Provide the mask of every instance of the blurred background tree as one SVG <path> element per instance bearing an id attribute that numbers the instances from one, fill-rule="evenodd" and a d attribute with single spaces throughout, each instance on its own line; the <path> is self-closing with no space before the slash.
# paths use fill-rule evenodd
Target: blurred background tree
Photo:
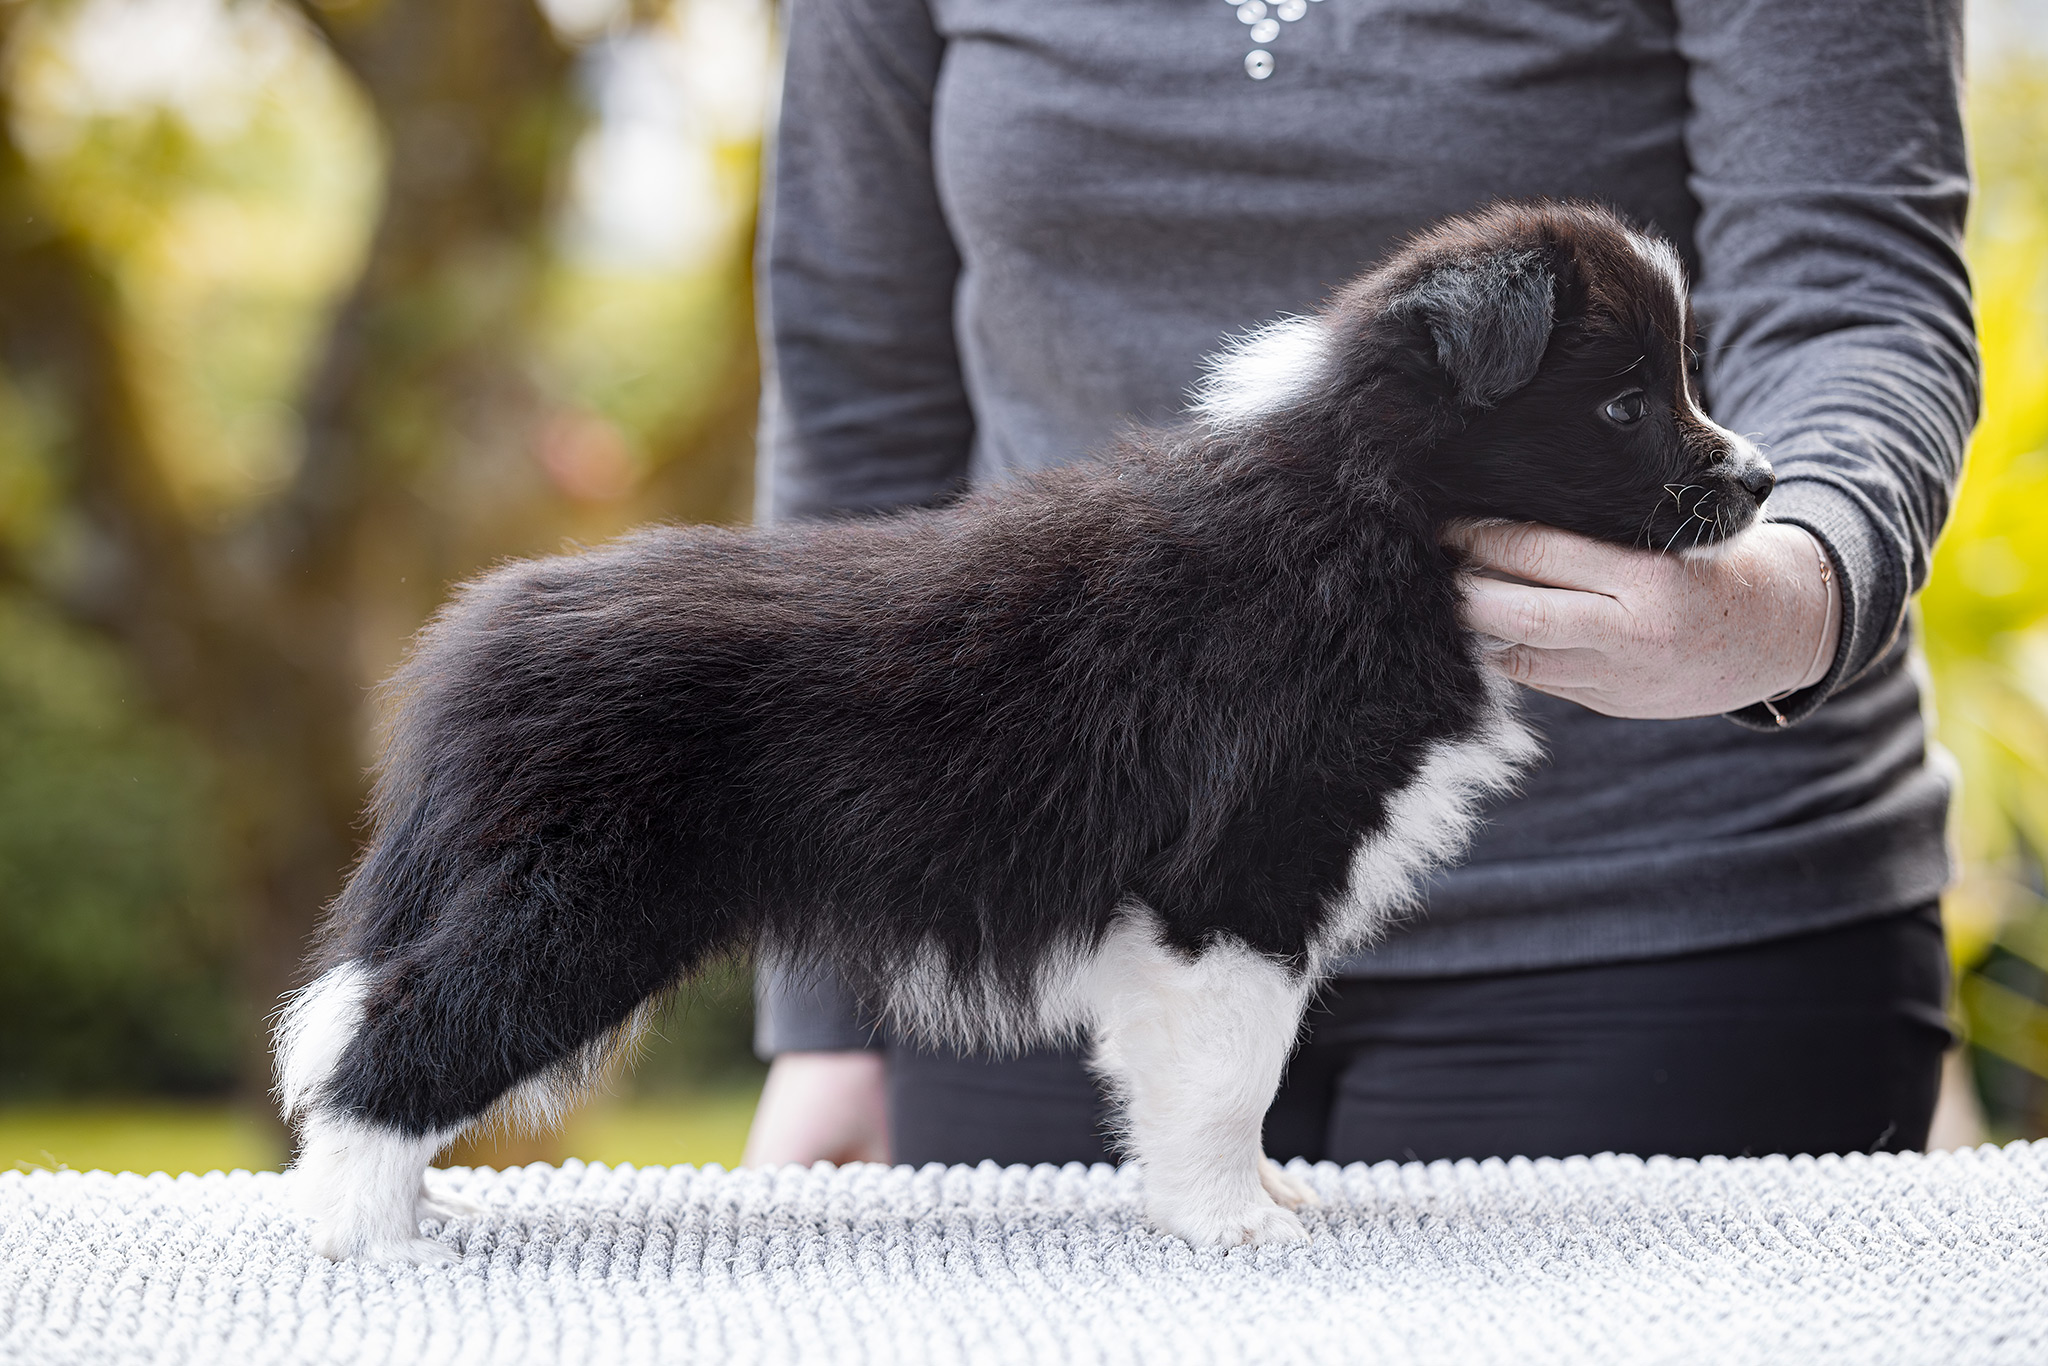
<path id="1" fill-rule="evenodd" d="M 266 1113 L 263 1025 L 352 853 L 376 720 L 371 690 L 452 583 L 505 556 L 550 552 L 656 518 L 732 521 L 748 516 L 756 378 L 747 254 L 772 53 L 765 0 L 0 0 L 0 1108 L 185 1095 Z M 1983 189 L 1969 247 L 1983 302 L 1987 419 L 1922 611 L 1944 742 L 1965 776 L 1956 832 L 1965 874 L 1948 907 L 1973 1067 L 1997 1134 L 2048 1134 L 2048 567 L 2048 84 L 2037 74 L 2048 33 L 2016 0 L 1982 0 L 1971 113 Z M 705 1156 L 731 1150 L 753 1077 L 743 970 L 699 988 L 635 1090 L 729 1098 Z M 628 1135 L 518 1151 L 519 1156 L 651 1152 L 680 1109 Z M 229 1160 L 173 1145 L 160 1124 L 141 1164 Z M 236 1151 L 275 1161 L 281 1137 L 270 1128 Z"/>
<path id="2" fill-rule="evenodd" d="M 766 13 L 751 0 L 538 6 L 511 0 L 10 0 L 0 18 L 0 761 L 1 1096 L 167 1091 L 262 1094 L 266 1068 L 260 1019 L 292 980 L 314 919 L 353 856 L 374 720 L 369 692 L 452 582 L 508 555 L 551 551 L 658 517 L 734 521 L 748 513 L 755 378 L 746 264 L 768 53 Z M 740 1028 L 727 1019 L 716 1054 L 733 1063 Z"/>

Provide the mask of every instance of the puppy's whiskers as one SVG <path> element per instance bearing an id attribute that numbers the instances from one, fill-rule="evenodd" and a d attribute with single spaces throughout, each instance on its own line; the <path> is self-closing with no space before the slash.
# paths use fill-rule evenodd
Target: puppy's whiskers
<path id="1" fill-rule="evenodd" d="M 1633 543 L 1638 544 L 1647 549 L 1654 545 L 1654 525 L 1661 508 L 1661 501 L 1647 514 L 1634 538 Z"/>

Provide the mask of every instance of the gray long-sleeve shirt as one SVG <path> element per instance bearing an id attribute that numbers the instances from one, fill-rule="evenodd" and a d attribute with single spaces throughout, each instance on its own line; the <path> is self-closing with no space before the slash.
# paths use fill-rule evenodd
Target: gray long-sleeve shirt
<path id="1" fill-rule="evenodd" d="M 1958 252 L 1969 187 L 1959 112 L 1959 6 L 1951 0 L 1301 0 L 1263 15 L 1214 0 L 788 0 L 788 60 L 762 256 L 768 387 L 761 472 L 762 512 L 777 519 L 894 507 L 1078 458 L 1127 424 L 1173 417 L 1206 355 L 1231 333 L 1315 303 L 1417 226 L 1499 196 L 1579 196 L 1606 201 L 1669 234 L 1689 261 L 1708 338 L 1705 384 L 1715 418 L 1761 440 L 1780 477 L 1769 512 L 1813 532 L 1834 562 L 1844 599 L 1836 662 L 1822 683 L 1778 706 L 1798 725 L 1776 728 L 1762 712 L 1679 722 L 1610 719 L 1533 693 L 1524 702 L 1550 753 L 1518 798 L 1498 805 L 1466 863 L 1433 881 L 1426 913 L 1347 966 L 1357 976 L 1498 971 L 1683 953 L 1816 929 L 1925 903 L 1945 884 L 1945 784 L 1930 768 L 1902 628 L 1958 475 L 1978 391 L 1967 278 Z M 865 1038 L 843 1002 L 769 985 L 764 1048 L 851 1046 Z M 1273 59 L 1269 78 L 1247 74 L 1255 45 Z"/>

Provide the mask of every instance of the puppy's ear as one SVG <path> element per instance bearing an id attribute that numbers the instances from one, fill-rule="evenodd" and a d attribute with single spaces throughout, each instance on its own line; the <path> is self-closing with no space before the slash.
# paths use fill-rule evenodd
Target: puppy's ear
<path id="1" fill-rule="evenodd" d="M 1471 410 L 1491 409 L 1534 377 L 1551 336 L 1555 313 L 1553 275 L 1542 253 L 1535 251 L 1502 251 L 1471 259 L 1454 260 L 1438 266 L 1397 300 L 1395 306 L 1426 332 L 1434 346 L 1436 365 L 1449 380 L 1458 405 Z"/>

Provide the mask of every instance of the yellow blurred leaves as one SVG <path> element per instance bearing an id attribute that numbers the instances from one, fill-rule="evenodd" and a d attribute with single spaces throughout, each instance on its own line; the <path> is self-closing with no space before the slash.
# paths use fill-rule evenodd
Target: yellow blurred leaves
<path id="1" fill-rule="evenodd" d="M 1960 970 L 1957 1006 L 1974 1047 L 2048 1077 L 2048 1009 L 2012 986 L 1970 970 L 1994 950 L 2048 970 L 2048 901 L 2042 896 L 2042 853 L 2048 850 L 2048 157 L 2048 79 L 2026 62 L 2012 61 L 1979 73 L 1971 93 L 1971 124 L 1980 184 L 1969 240 L 1984 361 L 1984 410 L 1951 520 L 1920 604 L 1941 740 L 1962 773 L 1952 824 L 1961 876 L 1944 904 L 1952 955 Z M 2004 1118 L 2030 1132 L 2043 1122 L 2038 1116 Z"/>

